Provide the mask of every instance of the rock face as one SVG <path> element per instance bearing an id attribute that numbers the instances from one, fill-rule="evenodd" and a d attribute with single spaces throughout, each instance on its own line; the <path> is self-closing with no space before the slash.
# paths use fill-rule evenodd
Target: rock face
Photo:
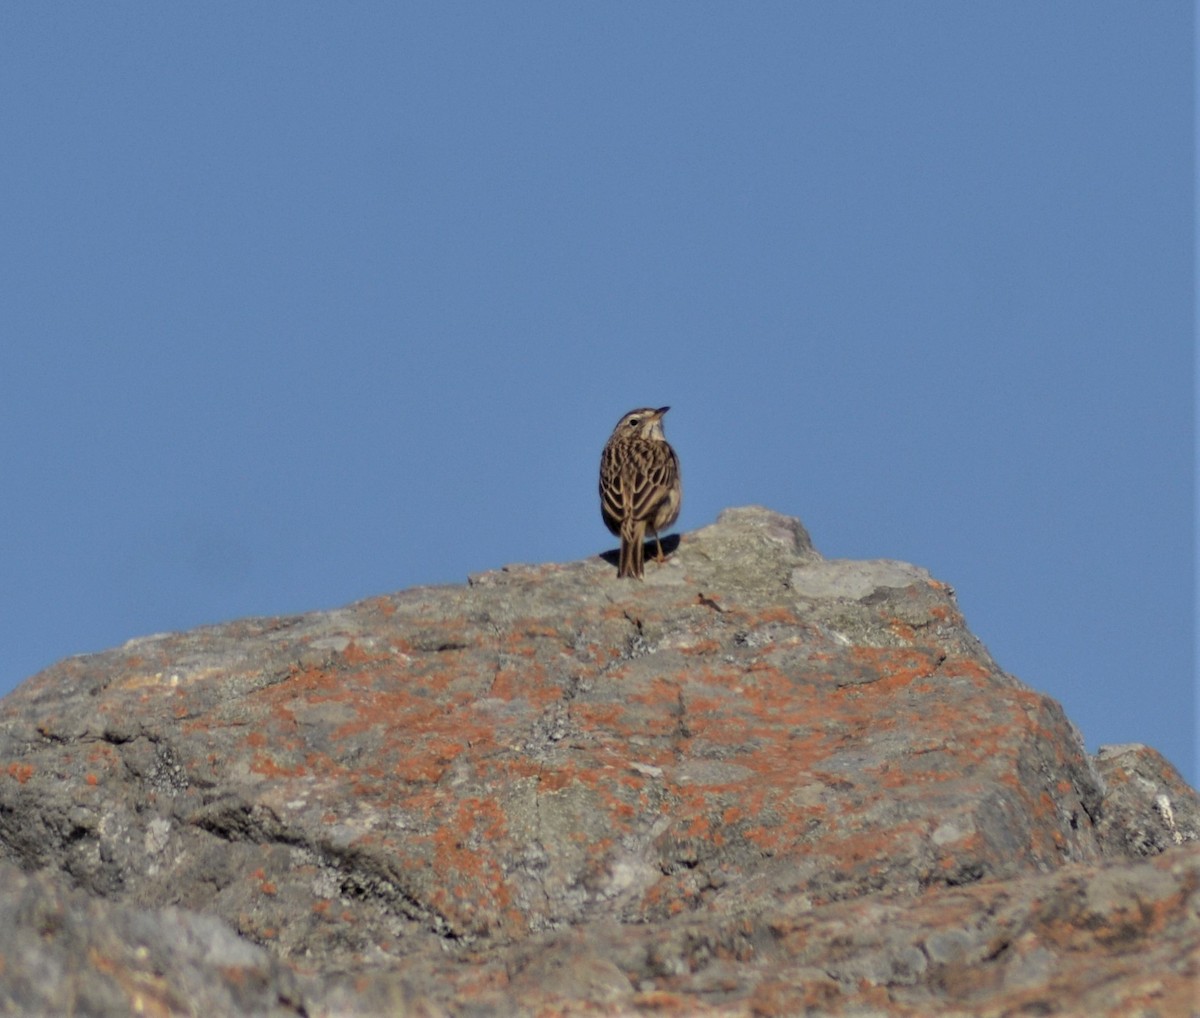
<path id="1" fill-rule="evenodd" d="M 645 582 L 618 581 L 605 558 L 480 574 L 464 586 L 415 589 L 318 615 L 252 620 L 133 641 L 114 651 L 67 660 L 28 681 L 0 704 L 0 908 L 18 919 L 0 932 L 0 1004 L 29 1012 L 150 1013 L 373 1014 L 621 1013 L 830 1014 L 1188 1013 L 1200 965 L 1200 801 L 1160 756 L 1142 747 L 1116 747 L 1091 760 L 1058 705 L 1002 672 L 966 627 L 949 588 L 911 565 L 822 559 L 797 520 L 749 507 L 683 538 L 664 566 L 649 565 Z"/>

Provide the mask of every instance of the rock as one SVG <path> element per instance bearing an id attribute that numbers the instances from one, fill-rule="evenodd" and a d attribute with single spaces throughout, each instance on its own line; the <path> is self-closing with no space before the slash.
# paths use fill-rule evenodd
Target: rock
<path id="1" fill-rule="evenodd" d="M 1137 744 L 1101 746 L 1096 759 L 1097 769 L 1107 787 L 1103 814 L 1097 831 L 1103 847 L 1110 854 L 1133 857 L 1157 854 L 1169 847 L 1196 842 L 1200 837 L 1200 810 L 1196 794 L 1182 779 L 1174 768 L 1154 749 Z"/>
<path id="2" fill-rule="evenodd" d="M 1114 865 L 1068 864 L 1053 872 L 1004 881 L 991 880 L 916 897 L 884 895 L 807 911 L 785 905 L 771 921 L 779 957 L 750 997 L 755 1014 L 797 1014 L 815 1006 L 823 1013 L 858 1013 L 870 1007 L 889 1015 L 965 1015 L 1060 1014 L 1083 1015 L 1190 1015 L 1200 970 L 1200 853 L 1172 851 L 1147 862 Z M 825 977 L 808 980 L 802 975 L 815 969 Z"/>
<path id="3" fill-rule="evenodd" d="M 41 876 L 38 893 L 89 895 L 117 915 L 202 917 L 213 943 L 235 934 L 254 956 L 262 1011 L 295 1005 L 307 1014 L 523 1014 L 539 1007 L 687 1013 L 924 1013 L 949 1002 L 977 1014 L 1101 986 L 1093 1000 L 1173 1000 L 1200 938 L 1195 896 L 1197 795 L 1146 752 L 1089 758 L 1060 706 L 1004 673 L 965 625 L 950 588 L 906 563 L 823 560 L 797 520 L 749 507 L 681 539 L 665 565 L 649 565 L 644 584 L 618 579 L 606 559 L 486 572 L 465 585 L 414 589 L 321 614 L 240 622 L 148 638 L 53 666 L 0 701 L 0 857 Z M 1174 826 L 1148 826 L 1147 795 L 1165 796 Z M 1157 951 L 1159 982 L 1125 959 Z"/>
<path id="4" fill-rule="evenodd" d="M 269 1016 L 300 1016 L 301 993 L 297 976 L 263 949 L 236 935 L 227 925 L 212 916 L 172 908 L 148 910 L 119 905 L 66 888 L 63 881 L 44 875 L 25 875 L 11 865 L 0 865 L 0 960 L 0 1014 L 118 1015 L 137 1014 L 251 1014 Z"/>

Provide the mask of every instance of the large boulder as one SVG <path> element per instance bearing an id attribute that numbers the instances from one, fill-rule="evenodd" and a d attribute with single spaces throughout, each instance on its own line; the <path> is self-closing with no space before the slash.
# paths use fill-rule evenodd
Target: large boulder
<path id="1" fill-rule="evenodd" d="M 1137 747 L 1091 760 L 1058 704 L 1004 673 L 966 626 L 949 587 L 909 564 L 822 559 L 797 520 L 749 507 L 683 538 L 643 582 L 616 579 L 611 557 L 485 573 L 460 586 L 413 589 L 322 614 L 250 620 L 132 641 L 117 650 L 67 660 L 32 678 L 0 703 L 0 860 L 0 888 L 38 869 L 56 894 L 85 894 L 169 928 L 188 912 L 202 913 L 223 953 L 239 937 L 266 988 L 261 1007 L 370 1014 L 385 1008 L 524 1010 L 534 1006 L 794 1014 L 869 1006 L 916 1015 L 937 999 L 974 1009 L 1077 989 L 1146 975 L 1113 959 L 1157 950 L 1165 995 L 1200 942 L 1196 894 L 1196 797 L 1161 758 Z M 92 951 L 77 948 L 74 963 L 89 970 Z"/>

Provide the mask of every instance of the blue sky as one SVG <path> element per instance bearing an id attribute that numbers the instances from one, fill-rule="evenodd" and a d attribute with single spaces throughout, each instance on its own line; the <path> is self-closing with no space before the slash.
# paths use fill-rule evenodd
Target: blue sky
<path id="1" fill-rule="evenodd" d="M 1 526 L 0 691 L 60 658 L 145 634 L 248 615 L 300 612 L 523 561 L 573 560 L 611 547 L 594 492 L 599 452 L 615 421 L 632 406 L 671 404 L 666 430 L 683 460 L 682 530 L 699 528 L 728 506 L 758 503 L 801 518 L 826 556 L 912 560 L 954 586 L 970 623 L 1005 668 L 1062 702 L 1090 745 L 1141 740 L 1160 749 L 1195 783 L 1194 522 L 1193 8 L 1190 3 L 942 3 L 7 4 L 0 12 L 0 232 Z"/>

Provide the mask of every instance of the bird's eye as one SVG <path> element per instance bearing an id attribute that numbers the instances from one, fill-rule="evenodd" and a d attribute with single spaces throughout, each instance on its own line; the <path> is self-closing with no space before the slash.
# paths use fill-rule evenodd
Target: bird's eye
<path id="1" fill-rule="evenodd" d="M 628 427 L 636 427 L 639 423 L 641 419 L 634 417 L 636 418 L 631 418 L 628 422 Z"/>

